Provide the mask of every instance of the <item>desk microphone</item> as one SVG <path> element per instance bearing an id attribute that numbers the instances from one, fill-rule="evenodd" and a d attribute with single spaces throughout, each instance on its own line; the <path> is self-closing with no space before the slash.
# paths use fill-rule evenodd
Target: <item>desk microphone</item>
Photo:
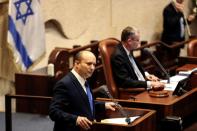
<path id="1" fill-rule="evenodd" d="M 165 74 L 167 78 L 168 82 L 167 80 L 167 83 L 170 83 L 170 76 L 168 72 L 167 74 L 167 72 L 163 66 L 161 64 L 154 54 L 147 49 L 145 49 L 144 47 L 143 52 L 150 55 L 159 67 Z"/>
<path id="2" fill-rule="evenodd" d="M 115 105 L 122 115 L 122 116 L 126 117 L 125 121 L 128 125 L 129 123 L 130 125 L 131 121 L 128 115 L 124 110 L 122 106 L 115 100 L 109 91 L 107 87 L 108 86 L 101 86 L 100 88 L 104 89 L 102 90 L 105 91 L 108 96 L 112 101 L 113 103 L 114 101 Z"/>

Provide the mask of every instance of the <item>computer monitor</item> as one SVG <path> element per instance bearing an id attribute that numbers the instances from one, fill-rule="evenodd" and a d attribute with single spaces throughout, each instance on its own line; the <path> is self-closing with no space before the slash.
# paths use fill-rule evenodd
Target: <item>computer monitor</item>
<path id="1" fill-rule="evenodd" d="M 181 96 L 182 95 L 188 91 L 186 90 L 190 87 L 188 87 L 188 82 L 190 77 L 186 77 L 188 78 L 185 78 L 179 81 L 173 93 L 173 95 Z"/>

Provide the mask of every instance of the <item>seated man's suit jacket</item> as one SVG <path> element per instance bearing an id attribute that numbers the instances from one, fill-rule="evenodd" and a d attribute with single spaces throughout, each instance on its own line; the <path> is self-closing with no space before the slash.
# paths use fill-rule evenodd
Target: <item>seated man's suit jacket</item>
<path id="1" fill-rule="evenodd" d="M 146 88 L 147 86 L 147 82 L 145 81 L 139 81 L 131 63 L 122 44 L 121 43 L 117 45 L 114 51 L 111 56 L 111 64 L 112 68 L 113 76 L 117 85 L 118 86 L 123 88 L 132 87 L 141 87 Z M 144 77 L 145 77 L 144 70 L 135 59 L 134 59 L 137 65 L 137 66 Z"/>
<path id="2" fill-rule="evenodd" d="M 74 75 L 70 72 L 68 74 L 59 81 L 56 84 L 54 88 L 54 94 L 49 110 L 49 115 L 51 119 L 55 122 L 54 129 L 54 131 L 79 131 L 80 129 L 77 125 L 76 127 L 76 122 L 77 116 L 82 116 L 86 117 L 90 120 L 94 120 L 95 110 L 96 109 L 100 111 L 104 111 L 105 107 L 104 103 L 94 103 L 94 114 L 91 113 L 91 111 L 87 95 L 86 94 L 79 82 Z"/>

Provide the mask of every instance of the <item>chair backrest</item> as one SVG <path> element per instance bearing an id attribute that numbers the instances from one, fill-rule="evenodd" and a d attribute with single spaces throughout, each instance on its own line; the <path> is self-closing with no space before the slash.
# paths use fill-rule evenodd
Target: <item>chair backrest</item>
<path id="1" fill-rule="evenodd" d="M 197 57 L 197 39 L 195 39 L 193 40 L 188 43 L 188 47 L 187 50 L 188 56 L 193 56 Z"/>
<path id="2" fill-rule="evenodd" d="M 54 78 L 55 82 L 59 80 L 64 76 L 72 69 L 73 65 L 73 59 L 76 54 L 80 51 L 90 49 L 95 55 L 96 53 L 96 59 L 98 56 L 98 41 L 91 41 L 91 43 L 87 44 L 87 45 L 71 49 L 59 47 L 57 47 L 51 52 L 49 57 L 48 64 L 50 64 L 50 63 L 54 65 Z M 97 65 L 99 64 L 98 62 Z"/>
<path id="3" fill-rule="evenodd" d="M 111 94 L 114 98 L 118 98 L 119 97 L 119 93 L 118 88 L 117 88 L 113 77 L 111 65 L 111 55 L 114 50 L 116 45 L 119 43 L 120 43 L 120 41 L 114 38 L 109 38 L 104 40 L 103 40 L 99 42 L 99 49 L 102 59 L 103 67 L 106 80 L 106 83 L 109 90 Z"/>

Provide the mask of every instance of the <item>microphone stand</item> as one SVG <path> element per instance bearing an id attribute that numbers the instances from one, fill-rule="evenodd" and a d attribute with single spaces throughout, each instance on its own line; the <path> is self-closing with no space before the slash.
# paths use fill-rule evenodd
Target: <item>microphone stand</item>
<path id="1" fill-rule="evenodd" d="M 167 79 L 167 83 L 170 83 L 170 76 L 161 64 L 154 54 L 147 50 L 148 49 L 143 49 L 144 52 L 146 52 L 151 55 L 151 56 L 159 67 L 165 74 L 168 80 Z"/>
<path id="2" fill-rule="evenodd" d="M 108 89 L 106 88 L 108 87 L 104 88 L 103 88 L 105 92 L 106 92 L 108 96 L 112 101 L 113 103 L 114 101 L 115 105 L 122 115 L 126 117 L 125 122 L 127 122 L 128 125 L 129 123 L 130 125 L 131 121 L 128 115 L 124 110 L 122 106 L 120 104 L 119 105 L 117 101 L 115 101 L 115 100 L 111 94 L 110 93 Z"/>

